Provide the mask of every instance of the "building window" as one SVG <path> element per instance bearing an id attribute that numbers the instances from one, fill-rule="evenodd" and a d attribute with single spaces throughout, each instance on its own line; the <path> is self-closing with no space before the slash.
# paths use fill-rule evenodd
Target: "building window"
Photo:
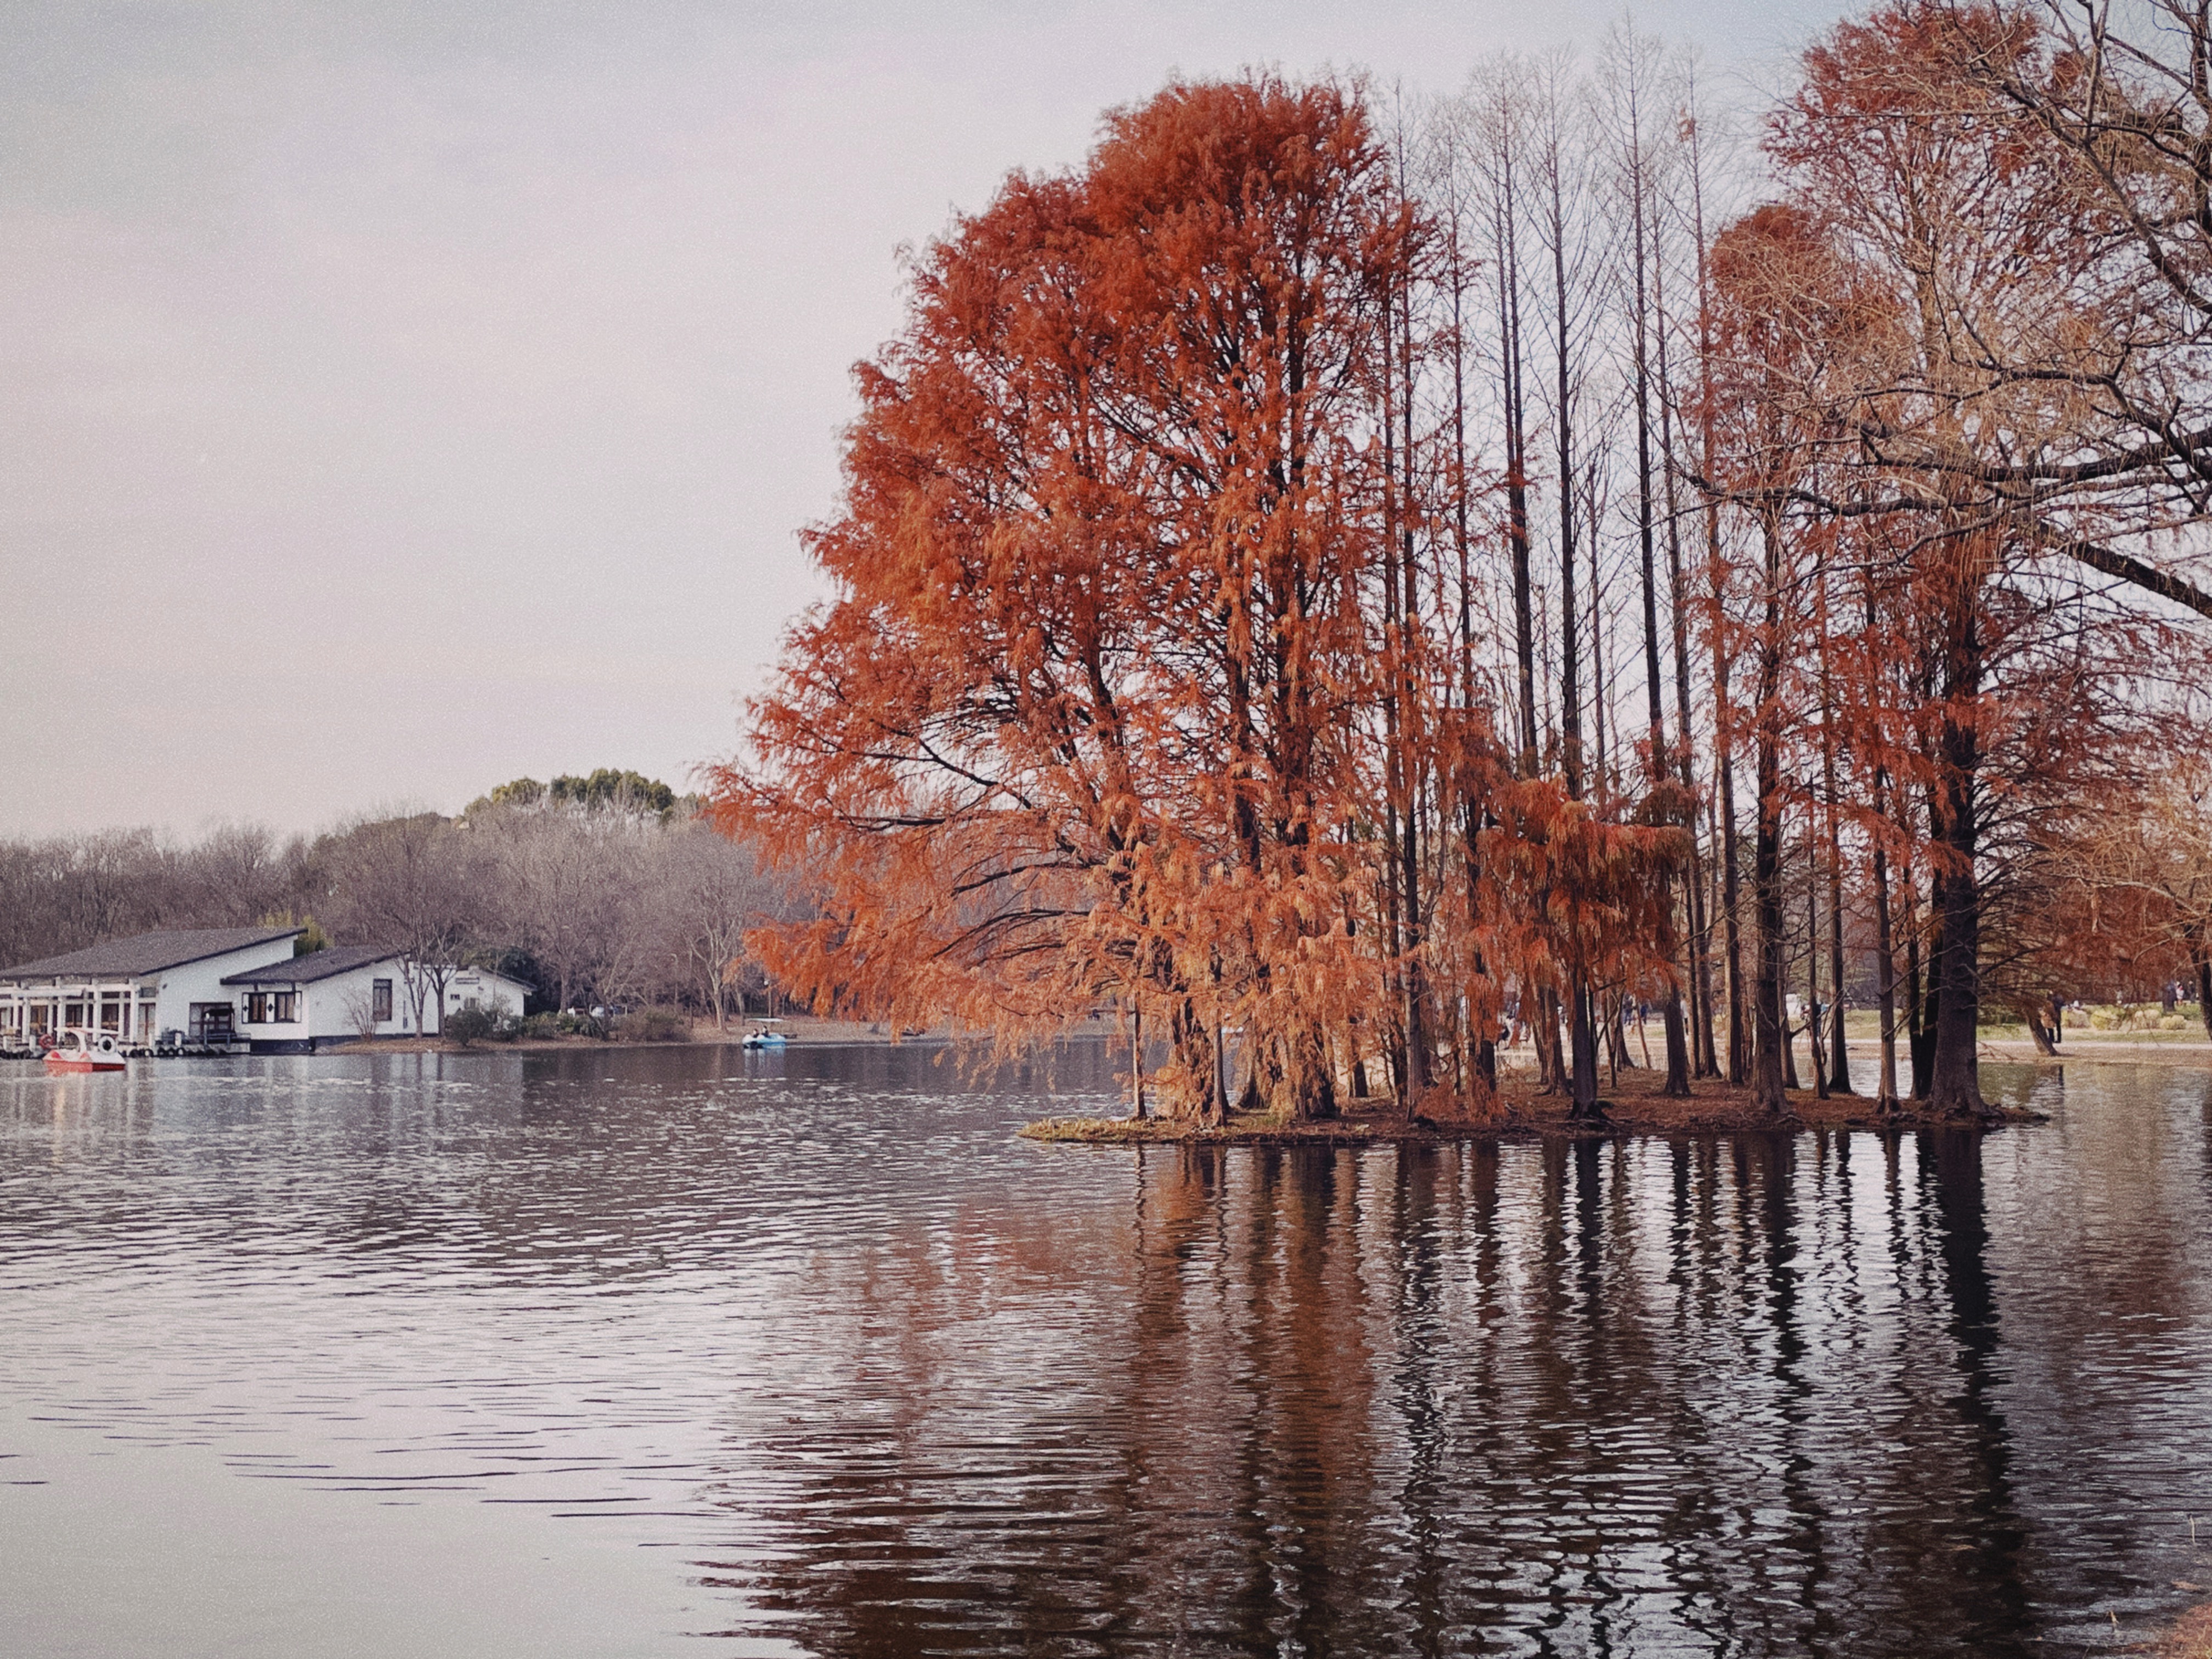
<path id="1" fill-rule="evenodd" d="M 245 1022 L 248 1024 L 263 1024 L 267 1022 L 269 997 L 266 993 L 248 993 L 245 1000 Z"/>
<path id="2" fill-rule="evenodd" d="M 296 1023 L 297 992 L 274 993 L 270 998 L 272 1023 Z"/>
<path id="3" fill-rule="evenodd" d="M 390 1022 L 393 1016 L 393 982 L 389 979 L 376 979 L 372 981 L 372 1018 L 378 1023 Z"/>

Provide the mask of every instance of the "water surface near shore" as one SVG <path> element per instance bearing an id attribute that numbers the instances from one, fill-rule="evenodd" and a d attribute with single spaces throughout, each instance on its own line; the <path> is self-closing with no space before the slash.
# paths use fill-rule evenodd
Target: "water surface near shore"
<path id="1" fill-rule="evenodd" d="M 109 1079 L 0 1067 L 0 1653 L 46 1656 L 1090 1653 L 2020 1654 L 2117 1650 L 2212 1587 L 2212 1077 L 2129 1066 L 1990 1074 L 2051 1120 L 1990 1136 L 1840 1133 L 1432 1148 L 1077 1147 L 1016 1140 L 1031 1117 L 1109 1110 L 1116 1055 L 1085 1043 L 972 1086 L 922 1048 L 684 1049 L 154 1063 Z"/>

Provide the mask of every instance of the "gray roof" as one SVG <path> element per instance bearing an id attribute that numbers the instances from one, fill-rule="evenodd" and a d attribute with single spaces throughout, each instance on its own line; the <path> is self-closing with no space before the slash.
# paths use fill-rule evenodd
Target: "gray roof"
<path id="1" fill-rule="evenodd" d="M 22 981 L 72 978 L 124 978 L 145 975 L 241 950 L 295 938 L 306 931 L 301 927 L 158 931 L 114 939 L 79 951 L 0 969 L 0 980 Z"/>
<path id="2" fill-rule="evenodd" d="M 313 983 L 378 963 L 398 958 L 400 951 L 371 946 L 328 948 L 225 977 L 222 985 L 294 984 Z"/>

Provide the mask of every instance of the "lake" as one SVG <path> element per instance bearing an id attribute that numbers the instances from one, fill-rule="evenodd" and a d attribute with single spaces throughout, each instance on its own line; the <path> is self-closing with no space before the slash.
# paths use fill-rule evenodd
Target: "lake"
<path id="1" fill-rule="evenodd" d="M 1988 1083 L 2051 1118 L 1991 1135 L 1846 1133 L 1357 1151 L 1041 1146 L 1012 1135 L 1032 1116 L 1111 1109 L 1119 1056 L 1094 1043 L 974 1082 L 926 1048 L 683 1048 L 137 1063 L 126 1077 L 53 1079 L 20 1062 L 0 1066 L 0 1653 L 49 1659 L 264 1656 L 1170 1654 L 2036 1655 L 2121 1650 L 2212 1589 L 2212 1073 L 2116 1066 L 1989 1072 Z"/>

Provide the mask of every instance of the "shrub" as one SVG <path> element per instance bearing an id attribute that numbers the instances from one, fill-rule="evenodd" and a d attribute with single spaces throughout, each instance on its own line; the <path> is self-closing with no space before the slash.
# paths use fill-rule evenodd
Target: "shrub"
<path id="1" fill-rule="evenodd" d="M 613 1035 L 622 1040 L 632 1042 L 682 1042 L 690 1038 L 690 1020 L 675 1008 L 649 1007 L 628 1012 L 614 1024 Z"/>
<path id="2" fill-rule="evenodd" d="M 513 1042 L 523 1033 L 523 1023 L 496 1010 L 477 1006 L 451 1012 L 443 1021 L 442 1034 L 466 1048 L 477 1041 Z"/>
<path id="3" fill-rule="evenodd" d="M 2164 1030 L 2180 1030 L 2187 1029 L 2190 1023 L 2184 1016 L 2175 1013 L 2163 1015 L 2157 1020 L 2158 1029 Z"/>
<path id="4" fill-rule="evenodd" d="M 544 1012 L 530 1017 L 520 1023 L 520 1034 L 531 1038 L 542 1040 L 571 1037 L 605 1038 L 610 1033 L 604 1021 L 581 1012 L 562 1011 Z"/>

